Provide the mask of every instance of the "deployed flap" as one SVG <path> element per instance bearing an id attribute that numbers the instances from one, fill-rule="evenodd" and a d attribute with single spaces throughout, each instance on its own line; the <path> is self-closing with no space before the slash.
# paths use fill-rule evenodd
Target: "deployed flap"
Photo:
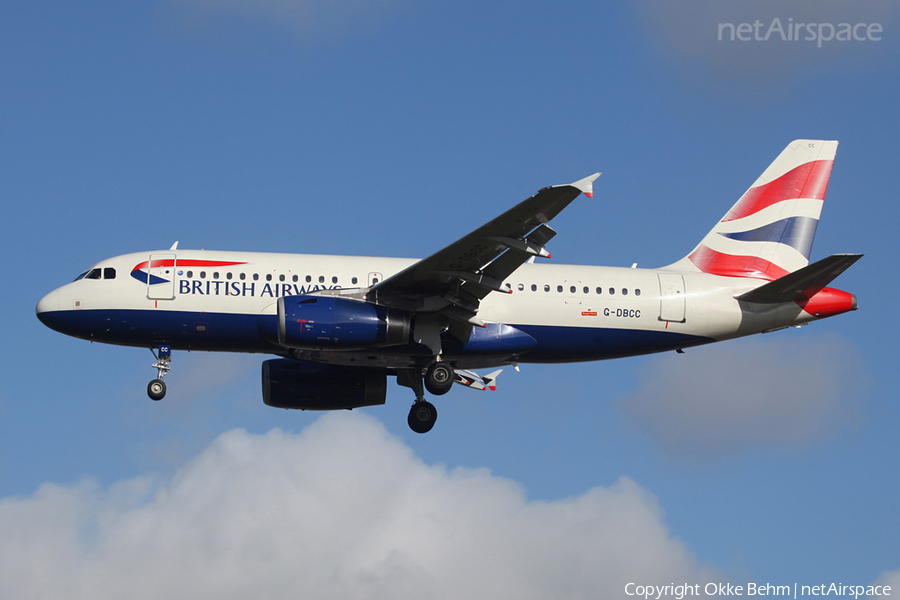
<path id="1" fill-rule="evenodd" d="M 837 254 L 823 259 L 750 291 L 736 297 L 738 300 L 765 304 L 789 302 L 802 297 L 811 298 L 864 255 L 862 254 Z"/>
<path id="2" fill-rule="evenodd" d="M 472 320 L 478 308 L 479 300 L 492 291 L 511 291 L 500 287 L 504 278 L 533 256 L 549 256 L 543 244 L 555 234 L 546 224 L 582 193 L 592 195 L 592 183 L 601 174 L 597 173 L 574 183 L 545 188 L 506 212 L 448 246 L 372 287 L 369 293 L 369 299 L 383 305 L 393 306 L 416 312 L 436 312 L 452 319 L 478 324 L 477 320 Z"/>
<path id="3" fill-rule="evenodd" d="M 536 258 L 539 254 L 532 253 L 520 247 L 510 247 L 507 251 L 489 264 L 484 271 L 487 275 L 499 281 L 503 281 L 523 264 Z M 529 247 L 538 246 L 542 248 L 547 241 L 556 235 L 555 231 L 546 224 L 543 224 L 525 238 L 524 244 Z M 480 300 L 487 295 L 488 291 L 467 283 L 462 286 L 461 290 L 474 296 Z M 546 257 L 550 259 L 550 254 L 546 252 Z M 505 289 L 500 291 L 513 292 Z"/>

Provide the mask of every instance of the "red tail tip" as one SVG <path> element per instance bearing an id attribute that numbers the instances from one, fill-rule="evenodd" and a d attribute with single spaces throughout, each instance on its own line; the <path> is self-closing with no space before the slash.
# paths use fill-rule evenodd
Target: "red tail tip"
<path id="1" fill-rule="evenodd" d="M 808 313 L 821 318 L 832 316 L 857 309 L 858 307 L 856 296 L 847 292 L 832 288 L 825 287 L 817 293 L 811 298 L 798 300 L 796 303 Z"/>

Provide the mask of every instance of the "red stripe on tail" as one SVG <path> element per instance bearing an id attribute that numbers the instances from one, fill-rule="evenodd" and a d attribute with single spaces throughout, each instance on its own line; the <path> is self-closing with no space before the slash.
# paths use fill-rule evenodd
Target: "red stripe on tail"
<path id="1" fill-rule="evenodd" d="M 729 277 L 741 277 L 762 279 L 771 281 L 788 274 L 789 272 L 769 261 L 756 257 L 724 254 L 701 245 L 688 257 L 693 264 L 704 273 Z"/>
<path id="2" fill-rule="evenodd" d="M 723 223 L 745 217 L 784 200 L 803 198 L 824 199 L 834 160 L 819 160 L 802 164 L 774 180 L 766 184 L 750 188 L 722 220 Z"/>

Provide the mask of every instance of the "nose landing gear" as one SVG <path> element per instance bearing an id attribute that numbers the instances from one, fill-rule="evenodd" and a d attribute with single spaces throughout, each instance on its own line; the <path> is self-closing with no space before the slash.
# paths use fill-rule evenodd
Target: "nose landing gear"
<path id="1" fill-rule="evenodd" d="M 171 347 L 167 345 L 161 345 L 158 350 L 158 355 L 154 352 L 154 356 L 158 361 L 151 366 L 158 369 L 158 376 L 148 384 L 147 391 L 148 395 L 152 400 L 157 401 L 161 400 L 166 394 L 166 386 L 164 380 L 165 374 L 170 370 L 171 354 Z"/>

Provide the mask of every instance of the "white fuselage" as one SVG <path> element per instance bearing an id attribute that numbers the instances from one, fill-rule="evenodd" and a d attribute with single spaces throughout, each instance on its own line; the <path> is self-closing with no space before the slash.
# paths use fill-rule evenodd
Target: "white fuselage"
<path id="1" fill-rule="evenodd" d="M 39 302 L 37 312 L 48 325 L 67 334 L 102 342 L 151 348 L 163 343 L 182 349 L 291 354 L 266 335 L 263 324 L 275 318 L 278 297 L 325 294 L 360 298 L 368 288 L 415 263 L 415 259 L 185 250 L 169 250 L 122 255 L 100 262 L 85 277 L 57 289 Z M 503 283 L 512 293 L 491 293 L 482 301 L 478 314 L 484 322 L 510 325 L 527 333 L 538 342 L 532 350 L 511 356 L 480 356 L 463 348 L 453 359 L 462 366 L 480 367 L 511 362 L 559 362 L 602 359 L 670 350 L 804 323 L 815 318 L 795 304 L 756 306 L 739 302 L 734 296 L 759 286 L 762 280 L 663 270 L 572 265 L 524 264 Z M 340 363 L 373 351 L 292 353 L 298 358 Z M 407 364 L 409 353 L 396 348 L 378 353 L 392 356 L 370 363 L 389 367 Z"/>

